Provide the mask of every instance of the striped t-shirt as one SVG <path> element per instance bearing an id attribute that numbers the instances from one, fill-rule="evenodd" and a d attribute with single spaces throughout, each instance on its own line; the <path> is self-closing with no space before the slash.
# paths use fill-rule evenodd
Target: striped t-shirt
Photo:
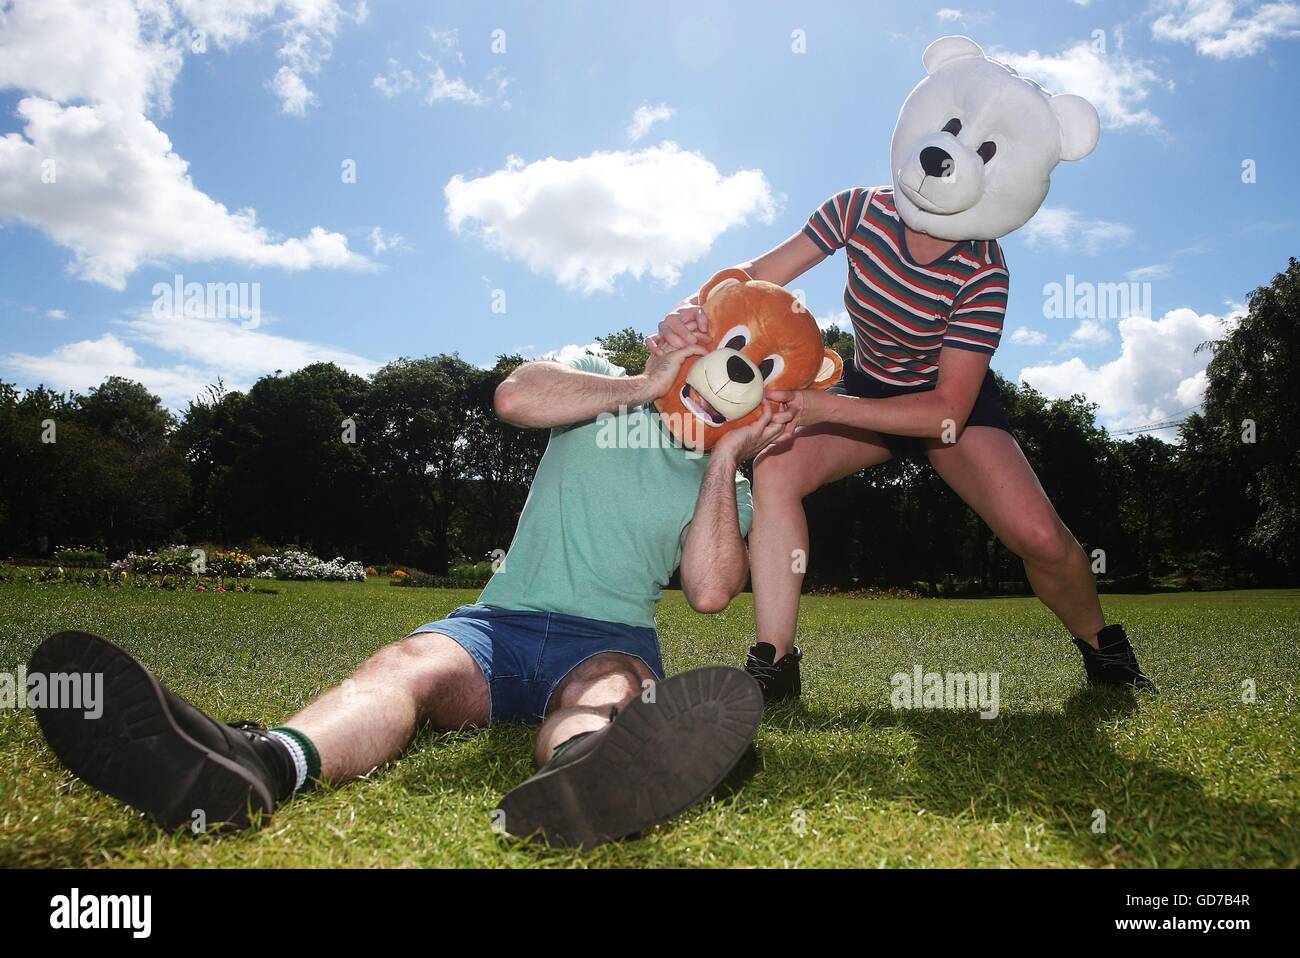
<path id="1" fill-rule="evenodd" d="M 993 355 L 1000 339 L 1007 302 L 1009 274 L 997 240 L 964 240 L 934 263 L 920 265 L 907 253 L 902 223 L 894 207 L 892 187 L 848 189 L 833 196 L 811 215 L 803 232 L 829 255 L 846 246 L 849 268 L 844 300 L 855 334 L 855 365 L 864 373 L 894 386 L 933 386 L 937 381 L 940 349 L 947 346 Z"/>

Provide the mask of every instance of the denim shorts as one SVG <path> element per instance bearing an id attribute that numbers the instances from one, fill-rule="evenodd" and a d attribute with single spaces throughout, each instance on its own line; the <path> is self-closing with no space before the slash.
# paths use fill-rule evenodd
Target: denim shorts
<path id="1" fill-rule="evenodd" d="M 464 648 L 479 666 L 490 689 L 491 722 L 541 723 L 554 688 L 577 666 L 595 655 L 614 651 L 640 659 L 659 680 L 665 677 L 656 630 L 556 613 L 509 610 L 474 603 L 454 610 L 444 619 L 419 626 L 411 634 L 433 632 L 448 636 Z"/>
<path id="2" fill-rule="evenodd" d="M 828 389 L 827 392 L 861 398 L 879 399 L 925 391 L 935 387 L 897 387 L 886 384 L 860 371 L 851 363 L 846 363 L 840 381 Z M 1002 408 L 993 371 L 988 369 L 965 426 L 986 426 L 1012 433 L 1011 423 Z M 896 458 L 924 458 L 926 450 L 925 439 L 880 432 L 881 437 Z"/>

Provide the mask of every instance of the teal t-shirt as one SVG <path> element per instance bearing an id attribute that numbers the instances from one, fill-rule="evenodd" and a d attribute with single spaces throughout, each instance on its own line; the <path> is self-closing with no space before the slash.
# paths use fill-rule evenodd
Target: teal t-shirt
<path id="1" fill-rule="evenodd" d="M 674 444 L 650 405 L 552 430 L 507 555 L 479 598 L 480 603 L 499 608 L 559 613 L 653 628 L 655 603 L 681 560 L 681 536 L 693 515 L 708 458 Z M 752 499 L 748 480 L 736 473 L 736 497 L 741 534 L 747 536 L 752 518 Z M 580 371 L 615 376 L 627 374 L 600 356 L 587 355 L 569 364 Z"/>

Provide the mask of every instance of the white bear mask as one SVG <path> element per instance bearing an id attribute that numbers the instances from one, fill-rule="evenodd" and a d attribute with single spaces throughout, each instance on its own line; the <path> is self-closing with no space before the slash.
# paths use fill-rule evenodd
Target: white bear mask
<path id="1" fill-rule="evenodd" d="M 895 207 L 906 225 L 937 238 L 951 240 L 996 239 L 1020 227 L 1035 214 L 1049 191 L 1051 172 L 1061 160 L 1075 161 L 1088 155 L 1099 141 L 1100 125 L 1097 111 L 1086 99 L 1072 94 L 1051 95 L 1007 66 L 985 56 L 980 47 L 967 37 L 951 36 L 933 41 L 924 52 L 923 62 L 928 74 L 911 92 L 902 107 L 890 145 Z"/>

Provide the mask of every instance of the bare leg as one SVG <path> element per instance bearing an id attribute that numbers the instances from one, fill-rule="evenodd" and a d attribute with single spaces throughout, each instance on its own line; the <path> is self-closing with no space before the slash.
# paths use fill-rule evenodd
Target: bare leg
<path id="1" fill-rule="evenodd" d="M 984 520 L 1003 543 L 1023 560 L 1027 575 L 1036 595 L 1057 615 L 1070 634 L 1097 648 L 1097 633 L 1106 625 L 1087 557 L 1069 529 L 1061 521 L 1014 437 L 1001 429 L 979 426 L 966 428 L 957 443 L 948 445 L 936 442 L 928 444 L 930 462 L 942 478 Z"/>
<path id="2" fill-rule="evenodd" d="M 584 661 L 567 675 L 553 693 L 546 717 L 537 735 L 534 758 L 539 767 L 549 760 L 555 748 L 575 735 L 600 729 L 609 723 L 612 709 L 622 707 L 642 693 L 646 683 L 653 683 L 656 678 L 644 662 L 634 656 L 618 653 L 602 653 Z"/>
<path id="3" fill-rule="evenodd" d="M 380 650 L 339 686 L 329 690 L 285 723 L 308 736 L 320 752 L 323 779 L 335 783 L 359 776 L 396 757 L 424 723 L 443 730 L 486 725 L 490 717 L 489 691 L 479 666 L 461 646 L 446 635 L 420 632 Z"/>
<path id="4" fill-rule="evenodd" d="M 823 485 L 888 460 L 893 455 L 875 431 L 822 424 L 799 432 L 792 440 L 771 446 L 755 460 L 754 517 L 749 539 L 751 571 L 758 641 L 773 644 L 778 660 L 793 648 L 803 578 L 809 545 L 807 524 L 802 499 Z"/>

